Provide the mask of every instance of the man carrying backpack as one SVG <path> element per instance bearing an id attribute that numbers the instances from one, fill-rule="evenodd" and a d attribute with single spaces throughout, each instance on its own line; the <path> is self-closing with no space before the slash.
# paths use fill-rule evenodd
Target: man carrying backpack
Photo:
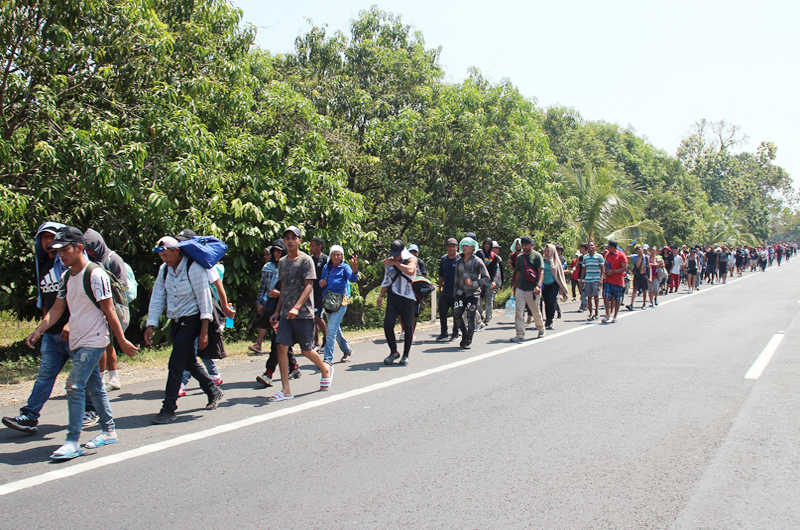
<path id="1" fill-rule="evenodd" d="M 178 247 L 179 242 L 171 236 L 163 236 L 154 248 L 163 262 L 158 272 L 150 299 L 147 322 L 144 338 L 146 344 L 151 345 L 154 328 L 158 325 L 161 314 L 166 310 L 167 317 L 172 321 L 170 327 L 173 339 L 173 346 L 168 365 L 169 371 L 162 409 L 153 419 L 154 424 L 164 424 L 176 420 L 177 401 L 183 370 L 187 369 L 200 384 L 201 388 L 209 398 L 205 410 L 214 410 L 223 396 L 223 391 L 215 385 L 212 379 L 197 361 L 195 343 L 197 338 L 199 350 L 208 346 L 208 330 L 212 317 L 212 300 L 206 269 L 187 258 Z"/>
<path id="2" fill-rule="evenodd" d="M 102 268 L 90 263 L 84 254 L 84 242 L 83 233 L 75 227 L 62 227 L 57 233 L 50 249 L 56 249 L 63 264 L 70 269 L 61 276 L 57 300 L 38 326 L 25 341 L 32 348 L 37 340 L 59 320 L 65 310 L 69 307 L 69 345 L 72 355 L 73 364 L 71 372 L 72 383 L 68 391 L 69 409 L 69 424 L 65 443 L 50 456 L 54 460 L 67 460 L 82 455 L 79 440 L 82 428 L 87 390 L 99 414 L 103 432 L 86 444 L 86 448 L 92 449 L 114 443 L 118 440 L 113 419 L 113 415 L 97 364 L 109 342 L 109 326 L 126 356 L 133 357 L 138 349 L 125 338 L 122 326 L 115 310 L 110 278 Z"/>
<path id="3" fill-rule="evenodd" d="M 399 359 L 400 364 L 406 366 L 409 361 L 409 355 L 412 342 L 414 313 L 417 301 L 412 285 L 417 266 L 417 259 L 405 247 L 404 243 L 400 240 L 396 240 L 391 243 L 389 258 L 384 259 L 385 271 L 380 293 L 376 301 L 376 307 L 380 308 L 384 297 L 388 292 L 387 305 L 384 320 L 384 331 L 390 351 L 389 356 L 384 359 L 384 364 L 389 365 Z M 402 320 L 405 334 L 404 351 L 401 358 L 397 350 L 397 343 L 394 333 L 394 327 L 399 316 Z"/>

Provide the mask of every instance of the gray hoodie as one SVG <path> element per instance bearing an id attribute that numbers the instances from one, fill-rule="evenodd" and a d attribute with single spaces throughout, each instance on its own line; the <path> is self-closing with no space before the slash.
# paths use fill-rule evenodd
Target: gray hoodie
<path id="1" fill-rule="evenodd" d="M 94 258 L 89 257 L 93 262 L 101 264 L 105 269 L 115 275 L 120 282 L 126 287 L 128 287 L 128 279 L 124 261 L 121 257 L 107 247 L 102 236 L 96 231 L 92 229 L 88 229 L 84 234 L 85 248 L 94 254 Z"/>

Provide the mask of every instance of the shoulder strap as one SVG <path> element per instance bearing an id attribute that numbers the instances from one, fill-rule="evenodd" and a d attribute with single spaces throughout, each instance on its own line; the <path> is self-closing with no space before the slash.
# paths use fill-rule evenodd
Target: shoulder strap
<path id="1" fill-rule="evenodd" d="M 91 276 L 93 272 L 96 268 L 101 267 L 97 263 L 91 262 L 86 266 L 86 269 L 84 271 L 83 282 L 84 290 L 86 294 L 93 302 L 96 307 L 100 310 L 100 304 L 96 299 L 92 290 L 91 285 Z"/>

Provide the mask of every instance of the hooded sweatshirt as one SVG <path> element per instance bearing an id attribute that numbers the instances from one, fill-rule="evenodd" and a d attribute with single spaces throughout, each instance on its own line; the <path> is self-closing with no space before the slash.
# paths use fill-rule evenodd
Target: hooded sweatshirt
<path id="1" fill-rule="evenodd" d="M 128 287 L 128 279 L 125 264 L 121 257 L 114 252 L 109 250 L 102 236 L 96 230 L 89 229 L 84 233 L 85 249 L 94 253 L 94 258 L 89 258 L 94 262 L 102 265 L 108 271 L 115 275 L 118 280 L 126 287 Z"/>
<path id="2" fill-rule="evenodd" d="M 57 298 L 59 282 L 62 274 L 67 270 L 59 256 L 51 258 L 41 243 L 41 232 L 46 231 L 56 231 L 65 225 L 54 222 L 46 222 L 38 228 L 34 242 L 38 293 L 37 306 L 45 312 L 49 311 Z M 62 317 L 45 332 L 51 334 L 61 333 L 63 326 L 69 321 L 69 311 L 66 307 Z"/>
<path id="3" fill-rule="evenodd" d="M 475 296 L 482 287 L 492 282 L 482 258 L 478 258 L 474 253 L 467 262 L 463 254 L 457 263 L 454 285 L 455 295 Z M 459 246 L 470 245 L 477 250 L 478 243 L 470 238 L 465 238 L 461 241 Z M 472 286 L 467 286 L 465 282 L 466 278 L 472 279 Z"/>

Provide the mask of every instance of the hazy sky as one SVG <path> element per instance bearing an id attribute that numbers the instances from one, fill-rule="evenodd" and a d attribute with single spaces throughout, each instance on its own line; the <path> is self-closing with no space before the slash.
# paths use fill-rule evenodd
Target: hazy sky
<path id="1" fill-rule="evenodd" d="M 753 152 L 762 140 L 772 141 L 779 147 L 776 162 L 794 175 L 795 185 L 800 184 L 800 107 L 798 91 L 800 72 L 800 3 L 788 1 L 619 1 L 595 1 L 527 2 L 510 0 L 445 2 L 437 0 L 385 0 L 377 4 L 380 9 L 402 15 L 403 22 L 422 32 L 427 47 L 442 47 L 441 62 L 449 81 L 459 82 L 466 77 L 468 67 L 478 67 L 491 82 L 507 78 L 527 97 L 535 98 L 541 107 L 559 104 L 575 108 L 586 118 L 629 126 L 672 155 L 696 119 L 722 120 L 738 125 L 750 139 L 743 149 Z M 244 20 L 259 26 L 258 45 L 277 54 L 292 50 L 295 37 L 310 27 L 306 19 L 349 34 L 349 21 L 375 2 L 351 0 L 325 1 L 312 0 L 274 1 L 233 0 L 244 12 Z"/>

